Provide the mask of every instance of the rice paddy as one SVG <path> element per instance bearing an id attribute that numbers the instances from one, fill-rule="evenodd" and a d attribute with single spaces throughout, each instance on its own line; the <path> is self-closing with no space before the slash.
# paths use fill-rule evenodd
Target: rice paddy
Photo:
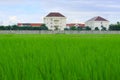
<path id="1" fill-rule="evenodd" d="M 101 34 L 91 34 L 73 35 L 57 34 L 47 35 L 31 34 L 27 35 L 27 34 L 22 35 L 18 34 L 2 34 L 4 35 L 0 35 L 0 80 L 120 80 L 120 35 L 114 34 L 115 35 L 105 34 L 107 35 Z"/>

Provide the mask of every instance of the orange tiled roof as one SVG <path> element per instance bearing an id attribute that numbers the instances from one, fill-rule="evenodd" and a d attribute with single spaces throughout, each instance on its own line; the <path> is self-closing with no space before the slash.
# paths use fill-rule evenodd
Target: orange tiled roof
<path id="1" fill-rule="evenodd" d="M 18 23 L 18 26 L 22 26 L 27 25 L 33 27 L 39 27 L 44 23 Z"/>

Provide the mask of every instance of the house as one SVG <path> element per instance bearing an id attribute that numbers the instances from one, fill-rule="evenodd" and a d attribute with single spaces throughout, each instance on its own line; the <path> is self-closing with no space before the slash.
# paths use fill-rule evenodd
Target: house
<path id="1" fill-rule="evenodd" d="M 66 17 L 60 13 L 56 12 L 52 12 L 50 13 L 45 17 L 44 18 L 44 22 L 50 31 L 51 30 L 64 30 L 65 27 L 66 29 Z"/>
<path id="2" fill-rule="evenodd" d="M 95 17 L 85 22 L 85 26 L 89 26 L 92 30 L 96 30 L 95 29 L 97 26 L 100 31 L 104 26 L 108 31 L 109 25 L 109 21 L 99 16 Z"/>
<path id="3" fill-rule="evenodd" d="M 17 26 L 22 27 L 39 27 L 45 23 L 18 23 Z"/>
<path id="4" fill-rule="evenodd" d="M 79 23 L 69 23 L 65 25 L 67 26 L 65 27 L 69 28 L 74 26 L 75 27 L 80 27 L 84 28 L 85 26 L 85 24 Z"/>

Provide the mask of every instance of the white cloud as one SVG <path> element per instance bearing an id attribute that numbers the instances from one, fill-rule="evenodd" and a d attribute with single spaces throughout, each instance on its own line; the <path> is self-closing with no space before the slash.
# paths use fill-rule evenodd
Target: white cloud
<path id="1" fill-rule="evenodd" d="M 17 19 L 17 16 L 10 16 L 8 20 L 9 24 L 12 25 L 16 24 L 20 21 Z"/>
<path id="2" fill-rule="evenodd" d="M 19 18 L 18 20 L 17 16 L 4 16 L 3 19 L 0 20 L 1 21 L 1 25 L 14 25 L 18 23 L 19 22 Z"/>

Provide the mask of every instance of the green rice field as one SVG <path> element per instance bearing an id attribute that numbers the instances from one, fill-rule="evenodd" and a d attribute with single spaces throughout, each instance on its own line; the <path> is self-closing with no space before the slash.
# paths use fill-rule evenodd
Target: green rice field
<path id="1" fill-rule="evenodd" d="M 16 34 L 1 34 L 0 37 L 0 80 L 120 80 L 120 35 L 116 34 L 105 34 L 81 34 L 77 35 L 77 34 L 73 35 L 57 34 L 44 35 L 36 34 L 22 34 L 24 35 Z"/>

